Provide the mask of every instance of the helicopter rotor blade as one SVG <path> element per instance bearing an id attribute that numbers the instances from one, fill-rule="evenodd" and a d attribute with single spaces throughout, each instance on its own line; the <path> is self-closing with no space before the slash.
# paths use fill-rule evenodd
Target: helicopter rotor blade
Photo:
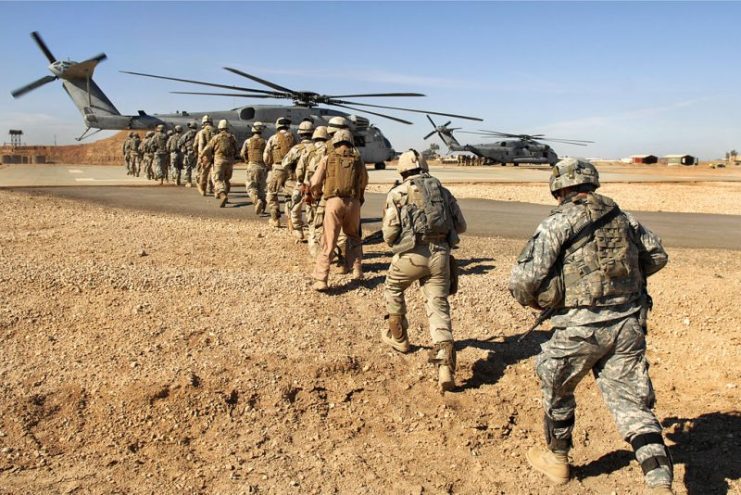
<path id="1" fill-rule="evenodd" d="M 426 115 L 428 120 L 435 129 L 437 129 L 437 125 L 434 122 L 430 116 L 431 115 Z"/>
<path id="2" fill-rule="evenodd" d="M 434 130 L 432 131 L 426 135 L 423 139 L 426 140 L 430 137 L 438 132 L 437 130 Z"/>
<path id="3" fill-rule="evenodd" d="M 91 62 L 99 63 L 107 59 L 107 55 L 104 53 L 100 53 L 100 54 L 80 62 L 80 64 L 83 64 Z"/>
<path id="4" fill-rule="evenodd" d="M 368 94 L 359 94 L 337 95 L 323 95 L 327 98 L 333 99 L 340 98 L 372 97 L 423 97 L 427 95 L 419 93 L 370 93 Z"/>
<path id="5" fill-rule="evenodd" d="M 580 142 L 563 140 L 544 138 L 541 138 L 537 140 L 540 141 L 544 141 L 557 143 L 562 144 L 581 146 L 587 146 L 588 144 L 584 142 Z"/>
<path id="6" fill-rule="evenodd" d="M 262 84 L 271 88 L 278 91 L 292 94 L 296 94 L 297 92 L 288 88 L 281 86 L 266 80 L 260 78 L 256 76 L 251 75 L 240 70 L 228 67 L 223 67 L 224 69 L 233 73 L 249 79 Z"/>
<path id="7" fill-rule="evenodd" d="M 414 123 L 406 120 L 391 116 L 374 112 L 367 110 L 353 107 L 333 102 L 331 103 L 325 103 L 325 104 L 349 109 L 366 113 L 374 115 L 406 124 L 411 125 Z"/>
<path id="8" fill-rule="evenodd" d="M 127 71 L 119 71 L 123 73 L 146 77 L 182 82 L 226 89 L 238 91 L 252 92 L 271 95 L 277 95 L 282 96 L 283 93 L 279 93 L 272 91 L 235 86 L 212 83 L 194 80 L 184 79 L 137 72 Z"/>
<path id="9" fill-rule="evenodd" d="M 51 52 L 43 40 L 38 32 L 35 31 L 31 33 L 32 37 L 41 50 L 49 61 L 50 63 L 54 63 L 57 60 Z"/>
<path id="10" fill-rule="evenodd" d="M 450 125 L 452 122 L 453 121 L 448 121 L 448 122 L 442 125 L 442 127 L 446 127 Z"/>
<path id="11" fill-rule="evenodd" d="M 338 103 L 377 108 L 388 109 L 413 112 L 418 113 L 437 115 L 464 119 L 478 121 L 484 121 L 481 118 L 466 116 L 446 113 L 429 111 L 425 110 L 413 109 L 402 107 L 397 107 L 380 105 L 376 105 L 364 103 L 351 102 L 342 100 L 331 100 L 328 102 L 333 105 L 335 101 Z"/>
<path id="12" fill-rule="evenodd" d="M 170 94 L 196 95 L 211 96 L 239 97 L 252 98 L 275 98 L 275 96 L 269 95 L 254 94 L 228 93 L 197 92 L 171 91 Z"/>
<path id="13" fill-rule="evenodd" d="M 18 98 L 23 95 L 48 83 L 54 81 L 59 78 L 55 76 L 45 76 L 41 78 L 26 85 L 11 92 L 11 94 L 14 98 Z"/>

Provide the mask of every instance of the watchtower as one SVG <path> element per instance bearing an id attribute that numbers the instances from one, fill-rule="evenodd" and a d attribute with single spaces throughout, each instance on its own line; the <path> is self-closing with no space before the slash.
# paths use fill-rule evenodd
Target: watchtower
<path id="1" fill-rule="evenodd" d="M 11 129 L 9 132 L 10 137 L 11 141 L 11 147 L 14 148 L 20 147 L 22 145 L 21 141 L 23 133 L 23 131 L 21 130 L 15 130 Z"/>

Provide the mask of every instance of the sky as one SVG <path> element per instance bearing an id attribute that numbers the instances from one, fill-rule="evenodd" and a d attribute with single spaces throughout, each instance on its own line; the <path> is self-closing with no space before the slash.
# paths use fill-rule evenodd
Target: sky
<path id="1" fill-rule="evenodd" d="M 80 61 L 104 51 L 109 58 L 96 68 L 95 81 L 123 114 L 219 110 L 266 101 L 218 97 L 175 95 L 169 91 L 199 91 L 207 88 L 122 74 L 126 70 L 253 87 L 257 84 L 222 70 L 224 66 L 236 67 L 284 86 L 327 94 L 400 91 L 425 93 L 425 98 L 376 98 L 363 101 L 483 117 L 483 123 L 453 119 L 453 126 L 470 130 L 485 129 L 517 133 L 544 133 L 550 137 L 596 141 L 586 148 L 554 144 L 558 154 L 616 159 L 633 154 L 690 153 L 705 159 L 721 157 L 730 149 L 741 149 L 741 68 L 738 36 L 741 2 L 516 2 L 2 2 L 0 21 L 0 140 L 8 141 L 8 129 L 22 128 L 26 144 L 69 144 L 85 130 L 80 114 L 57 81 L 14 100 L 9 92 L 49 73 L 48 63 L 29 35 L 38 30 L 56 58 Z M 432 129 L 423 114 L 388 112 L 414 122 L 412 127 L 368 115 L 397 149 L 424 148 L 433 140 L 446 149 L 437 137 L 421 140 Z M 486 142 L 482 137 L 458 134 L 461 143 Z"/>

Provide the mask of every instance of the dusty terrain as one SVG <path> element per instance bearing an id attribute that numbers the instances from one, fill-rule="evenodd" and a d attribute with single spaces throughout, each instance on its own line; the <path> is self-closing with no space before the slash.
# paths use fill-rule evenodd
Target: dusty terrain
<path id="1" fill-rule="evenodd" d="M 383 324 L 382 285 L 390 254 L 380 244 L 366 246 L 366 281 L 359 284 L 333 273 L 331 296 L 310 291 L 305 248 L 264 224 L 133 212 L 50 198 L 38 201 L 23 193 L 0 191 L 0 494 L 360 493 L 633 494 L 642 491 L 640 470 L 617 433 L 590 377 L 579 388 L 574 452 L 575 479 L 563 488 L 553 488 L 525 465 L 524 450 L 541 441 L 541 409 L 532 360 L 548 334 L 536 333 L 520 344 L 515 339 L 535 319 L 532 313 L 517 306 L 506 291 L 506 279 L 522 241 L 466 237 L 457 255 L 464 265 L 460 292 L 452 301 L 459 364 L 457 392 L 438 395 L 424 349 L 429 344 L 420 294 L 409 290 L 411 337 L 417 351 L 403 357 L 381 346 L 378 336 Z M 741 257 L 737 251 L 670 249 L 670 265 L 649 282 L 656 303 L 650 326 L 649 353 L 658 401 L 656 411 L 664 425 L 676 466 L 676 492 L 695 494 L 741 493 L 740 346 Z"/>

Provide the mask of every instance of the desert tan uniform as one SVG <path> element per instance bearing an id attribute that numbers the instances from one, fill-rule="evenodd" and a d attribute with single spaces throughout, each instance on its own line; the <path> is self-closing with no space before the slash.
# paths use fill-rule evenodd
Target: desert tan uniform
<path id="1" fill-rule="evenodd" d="M 294 188 L 291 194 L 290 201 L 286 202 L 286 213 L 290 220 L 289 227 L 300 233 L 300 238 L 303 239 L 303 224 L 301 212 L 303 207 L 303 176 L 300 180 L 297 176 L 298 164 L 304 154 L 314 149 L 313 141 L 308 138 L 302 138 L 301 142 L 293 146 L 282 160 L 283 169 L 296 179 Z"/>
<path id="2" fill-rule="evenodd" d="M 308 237 L 309 251 L 312 256 L 316 256 L 317 248 L 319 244 L 319 239 L 316 234 L 315 219 L 319 200 L 313 198 L 309 192 L 311 179 L 321 160 L 326 154 L 326 149 L 327 143 L 324 141 L 315 141 L 313 147 L 307 147 L 306 151 L 300 158 L 296 168 L 297 184 L 303 184 L 302 196 L 301 203 L 303 203 L 306 214 L 306 224 L 308 227 Z M 300 209 L 295 206 L 290 213 L 297 216 L 292 216 L 292 223 L 296 226 L 300 220 Z"/>
<path id="3" fill-rule="evenodd" d="M 197 181 L 198 189 L 204 194 L 212 187 L 211 182 L 211 173 L 213 162 L 209 159 L 203 156 L 203 151 L 215 134 L 215 129 L 209 124 L 202 127 L 196 134 L 194 147 L 197 155 L 197 164 L 198 176 Z"/>
<path id="4" fill-rule="evenodd" d="M 246 190 L 252 201 L 256 206 L 260 200 L 264 205 L 266 201 L 267 169 L 263 158 L 263 154 L 266 147 L 266 140 L 258 134 L 253 134 L 250 138 L 246 139 L 242 147 L 240 154 L 245 163 L 247 163 L 247 173 Z"/>
<path id="5" fill-rule="evenodd" d="M 315 280 L 327 282 L 332 257 L 336 247 L 339 234 L 343 229 L 347 237 L 347 264 L 352 266 L 355 275 L 362 275 L 362 244 L 360 228 L 360 211 L 368 181 L 367 171 L 362 161 L 355 153 L 354 147 L 341 142 L 338 146 L 329 145 L 326 157 L 322 159 L 311 181 L 312 194 L 317 196 L 321 193 L 325 205 L 323 225 L 323 236 L 321 250 L 317 255 L 315 267 L 312 275 Z"/>
<path id="6" fill-rule="evenodd" d="M 458 243 L 458 234 L 466 231 L 466 222 L 455 199 L 449 191 L 440 185 L 438 180 L 423 172 L 409 177 L 389 192 L 387 197 L 382 229 L 383 237 L 394 253 L 386 280 L 384 293 L 388 314 L 401 316 L 403 327 L 407 327 L 404 292 L 414 281 L 419 281 L 425 301 L 432 341 L 436 344 L 453 341 L 450 311 L 448 300 L 450 285 L 450 249 Z M 425 194 L 421 191 L 420 185 L 426 185 L 437 195 L 438 203 L 446 211 L 449 226 L 447 234 L 441 230 L 434 234 L 426 234 Z"/>
<path id="7" fill-rule="evenodd" d="M 280 217 L 280 210 L 278 194 L 283 189 L 288 178 L 288 171 L 283 168 L 282 161 L 285 156 L 295 143 L 295 138 L 289 130 L 282 129 L 268 139 L 263 155 L 263 159 L 270 171 L 268 175 L 267 184 L 267 201 L 272 221 L 277 221 Z"/>
<path id="8" fill-rule="evenodd" d="M 233 172 L 233 165 L 238 157 L 238 146 L 235 136 L 227 130 L 222 130 L 212 138 L 203 150 L 204 156 L 208 159 L 213 158 L 213 167 L 212 174 L 214 185 L 214 194 L 217 198 L 221 193 L 228 194 L 230 190 L 230 182 Z"/>

